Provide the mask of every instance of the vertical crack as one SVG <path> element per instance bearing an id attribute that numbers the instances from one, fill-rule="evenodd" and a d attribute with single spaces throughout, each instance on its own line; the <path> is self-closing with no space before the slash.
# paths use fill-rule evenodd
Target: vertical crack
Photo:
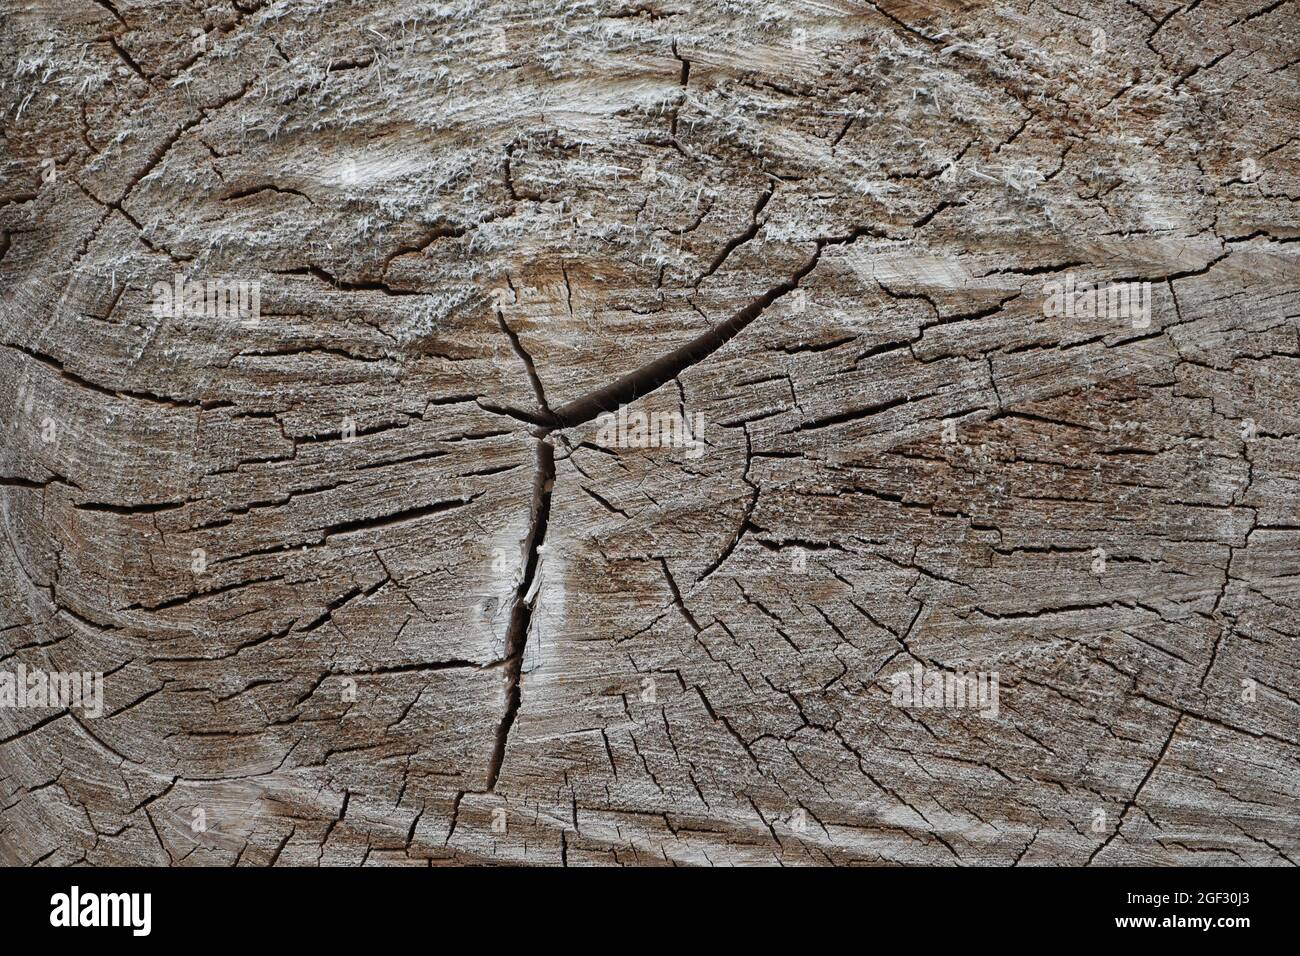
<path id="1" fill-rule="evenodd" d="M 688 86 L 691 66 L 691 62 L 680 55 L 676 39 L 674 39 L 671 47 L 672 55 L 678 60 L 681 65 L 679 77 L 679 85 L 684 91 Z M 683 92 L 682 98 L 672 110 L 670 117 L 670 133 L 673 138 L 677 137 L 678 117 L 680 107 L 685 101 L 687 95 Z"/>
<path id="2" fill-rule="evenodd" d="M 505 707 L 497 729 L 494 748 L 487 775 L 486 792 L 494 792 L 504 758 L 509 734 L 521 703 L 520 681 L 532 614 L 537 598 L 534 588 L 548 524 L 555 473 L 554 446 L 546 439 L 538 439 L 530 524 L 526 545 L 526 555 L 524 574 L 516 590 L 506 637 L 504 674 L 507 687 Z"/>

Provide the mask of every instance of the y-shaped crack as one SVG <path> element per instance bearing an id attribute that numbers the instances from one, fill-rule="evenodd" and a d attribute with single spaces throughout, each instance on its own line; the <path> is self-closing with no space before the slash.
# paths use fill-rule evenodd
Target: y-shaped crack
<path id="1" fill-rule="evenodd" d="M 609 384 L 554 411 L 546 406 L 530 356 L 526 361 L 543 409 L 536 431 L 537 463 L 534 475 L 531 526 L 527 537 L 524 575 L 516 590 L 506 637 L 505 659 L 506 699 L 487 776 L 486 791 L 493 792 L 499 779 L 509 735 L 521 703 L 520 679 L 536 597 L 537 574 L 545 539 L 555 477 L 554 447 L 546 437 L 554 430 L 581 425 L 601 414 L 653 391 L 677 377 L 685 369 L 707 358 L 736 336 L 778 300 L 798 288 L 800 283 L 815 269 L 826 246 L 850 244 L 865 235 L 880 235 L 869 227 L 859 227 L 845 235 L 815 240 L 815 251 L 793 276 L 768 290 L 730 318 L 682 346 Z M 522 347 L 499 315 L 505 332 L 523 355 Z"/>

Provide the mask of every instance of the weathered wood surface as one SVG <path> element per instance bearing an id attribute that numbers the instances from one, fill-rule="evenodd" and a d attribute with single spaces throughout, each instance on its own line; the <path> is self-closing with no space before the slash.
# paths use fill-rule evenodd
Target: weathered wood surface
<path id="1" fill-rule="evenodd" d="M 1259 0 L 1048 2 L 404 2 L 187 4 L 122 0 L 5 1 L 0 41 L 4 139 L 0 171 L 0 669 L 105 672 L 104 711 L 0 708 L 0 861 L 25 864 L 751 863 L 1294 864 L 1300 857 L 1296 615 L 1300 600 L 1300 161 L 1297 4 Z M 919 665 L 1000 675 L 1000 713 L 895 707 L 890 676 Z M 155 316 L 152 286 L 177 277 L 260 282 L 260 321 Z M 1045 282 L 1150 281 L 1151 323 L 1044 315 Z M 703 418 L 702 449 L 601 447 L 598 412 L 623 404 Z"/>

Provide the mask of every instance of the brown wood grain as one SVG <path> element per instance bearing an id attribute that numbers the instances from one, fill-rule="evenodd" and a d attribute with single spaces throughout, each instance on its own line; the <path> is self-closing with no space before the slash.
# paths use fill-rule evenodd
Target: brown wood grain
<path id="1" fill-rule="evenodd" d="M 1094 3 L 447 2 L 51 2 L 0 4 L 0 671 L 102 672 L 104 709 L 0 706 L 0 863 L 188 865 L 579 864 L 1294 864 L 1300 859 L 1297 610 L 1300 606 L 1300 136 L 1296 135 L 1300 31 L 1292 2 Z M 914 670 L 997 675 L 998 711 L 898 705 L 893 679 Z M 178 280 L 255 282 L 259 316 L 159 314 L 157 288 Z M 1146 317 L 1051 309 L 1053 282 L 1145 287 Z M 694 425 L 677 444 L 611 442 L 606 412 Z"/>

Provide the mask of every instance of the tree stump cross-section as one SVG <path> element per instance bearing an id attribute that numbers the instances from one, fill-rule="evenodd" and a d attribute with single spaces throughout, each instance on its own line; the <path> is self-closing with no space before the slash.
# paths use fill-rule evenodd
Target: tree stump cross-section
<path id="1" fill-rule="evenodd" d="M 693 0 L 534 2 L 39 0 L 0 8 L 0 863 L 23 865 L 789 864 L 1294 865 L 1300 858 L 1300 624 L 1300 21 L 1290 0 L 1129 3 Z"/>

